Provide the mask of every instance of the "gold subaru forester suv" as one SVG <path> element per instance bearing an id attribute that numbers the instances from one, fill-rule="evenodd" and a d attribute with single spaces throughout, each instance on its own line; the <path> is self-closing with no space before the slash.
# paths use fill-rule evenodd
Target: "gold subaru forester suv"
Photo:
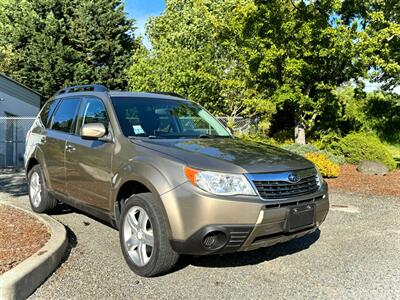
<path id="1" fill-rule="evenodd" d="M 199 105 L 173 94 L 124 92 L 114 92 L 101 85 L 72 86 L 58 92 L 44 106 L 27 136 L 25 162 L 31 207 L 35 212 L 42 213 L 55 208 L 58 202 L 63 202 L 111 223 L 118 229 L 123 256 L 131 269 L 140 276 L 154 276 L 168 272 L 175 264 L 180 254 L 200 255 L 219 254 L 251 250 L 276 244 L 314 232 L 325 219 L 329 209 L 327 185 L 314 165 L 304 158 L 275 147 L 237 139 L 215 118 Z"/>

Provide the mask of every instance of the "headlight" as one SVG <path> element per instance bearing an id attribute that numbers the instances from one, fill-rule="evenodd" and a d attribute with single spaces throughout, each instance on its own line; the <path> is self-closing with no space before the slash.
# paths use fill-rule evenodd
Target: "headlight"
<path id="1" fill-rule="evenodd" d="M 317 167 L 315 167 L 315 168 L 317 172 L 318 184 L 320 188 L 323 184 L 324 180 L 322 175 Z"/>
<path id="2" fill-rule="evenodd" d="M 206 171 L 201 171 L 185 167 L 185 174 L 189 181 L 196 186 L 208 192 L 219 195 L 256 195 L 254 190 L 250 183 L 244 175 L 234 174 L 228 174 Z"/>

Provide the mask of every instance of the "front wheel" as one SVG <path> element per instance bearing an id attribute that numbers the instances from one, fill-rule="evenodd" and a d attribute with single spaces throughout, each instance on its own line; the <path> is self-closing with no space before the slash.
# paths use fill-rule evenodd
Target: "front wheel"
<path id="1" fill-rule="evenodd" d="M 166 230 L 166 220 L 163 214 L 151 193 L 144 193 L 130 197 L 125 203 L 120 222 L 120 242 L 122 251 L 125 259 L 130 268 L 137 274 L 141 276 L 148 277 L 160 275 L 169 271 L 175 264 L 179 256 L 171 247 Z"/>
<path id="2" fill-rule="evenodd" d="M 35 165 L 29 172 L 28 176 L 29 190 L 29 196 L 31 207 L 33 211 L 39 213 L 43 213 L 52 209 L 56 207 L 57 201 L 50 196 L 47 189 L 44 179 L 43 173 L 39 165 Z"/>

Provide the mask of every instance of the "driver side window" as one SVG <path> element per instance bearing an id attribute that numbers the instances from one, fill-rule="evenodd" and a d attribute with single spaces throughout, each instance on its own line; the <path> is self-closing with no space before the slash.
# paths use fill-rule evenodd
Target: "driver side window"
<path id="1" fill-rule="evenodd" d="M 103 103 L 100 99 L 86 99 L 81 109 L 78 117 L 77 128 L 77 132 L 79 135 L 81 127 L 86 124 L 97 123 L 102 123 L 108 131 L 109 120 L 106 109 Z"/>

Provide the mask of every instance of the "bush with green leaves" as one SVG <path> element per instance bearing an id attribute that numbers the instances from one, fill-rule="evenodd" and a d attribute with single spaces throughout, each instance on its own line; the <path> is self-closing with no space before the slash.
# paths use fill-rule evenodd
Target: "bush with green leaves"
<path id="1" fill-rule="evenodd" d="M 336 152 L 341 154 L 345 156 L 346 161 L 353 164 L 365 160 L 380 162 L 384 164 L 391 170 L 396 169 L 396 162 L 387 148 L 377 137 L 364 133 L 351 133 L 346 136 L 339 141 L 334 147 Z"/>
<path id="2" fill-rule="evenodd" d="M 296 154 L 303 156 L 314 163 L 324 177 L 333 178 L 338 176 L 340 172 L 340 168 L 339 165 L 344 163 L 344 157 L 334 155 L 325 150 L 320 150 L 315 146 L 311 144 L 307 144 L 303 145 L 299 144 L 291 144 L 289 145 L 283 145 L 282 148 L 286 150 L 290 151 Z"/>
<path id="3" fill-rule="evenodd" d="M 345 162 L 344 156 L 342 155 L 335 155 L 330 152 L 326 150 L 319 150 L 315 145 L 311 144 L 288 144 L 290 145 L 286 145 L 280 146 L 284 149 L 292 152 L 299 155 L 304 156 L 308 153 L 313 153 L 324 154 L 331 161 L 336 164 L 341 165 Z"/>

